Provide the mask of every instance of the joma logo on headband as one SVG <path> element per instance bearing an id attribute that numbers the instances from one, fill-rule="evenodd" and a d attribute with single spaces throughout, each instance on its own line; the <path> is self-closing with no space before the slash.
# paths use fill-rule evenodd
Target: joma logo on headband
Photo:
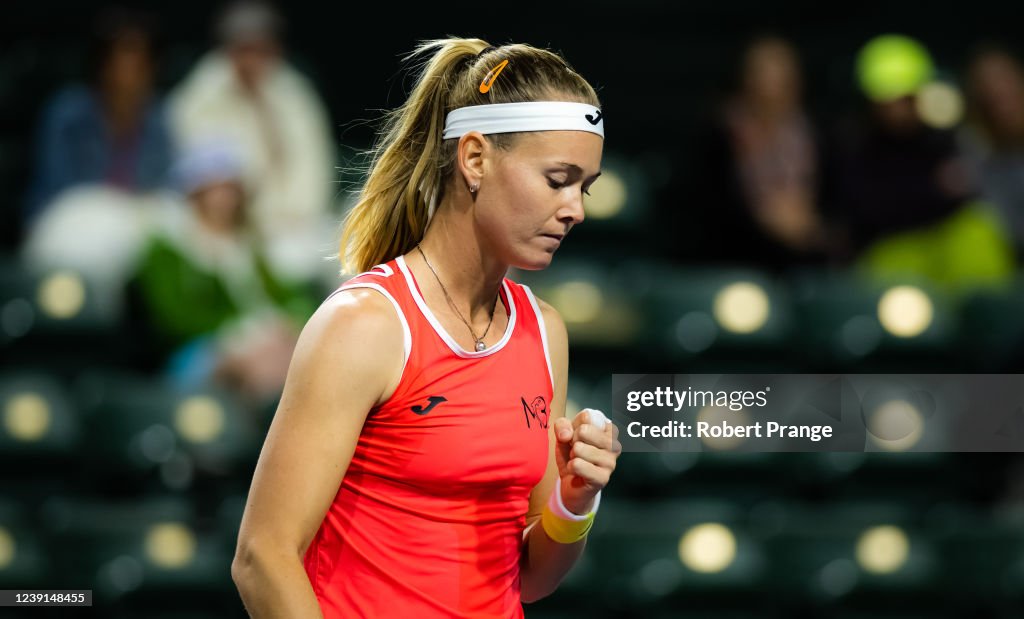
<path id="1" fill-rule="evenodd" d="M 597 109 L 595 114 L 586 114 L 585 117 L 588 122 L 593 125 L 597 125 L 601 121 L 602 117 L 602 112 Z"/>

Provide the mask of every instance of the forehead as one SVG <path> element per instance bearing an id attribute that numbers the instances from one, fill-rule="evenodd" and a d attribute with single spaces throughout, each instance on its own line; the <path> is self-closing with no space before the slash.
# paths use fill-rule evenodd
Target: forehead
<path id="1" fill-rule="evenodd" d="M 513 156 L 545 161 L 570 163 L 579 166 L 588 176 L 599 172 L 604 139 L 597 135 L 584 131 L 540 131 L 524 133 L 517 139 L 509 154 Z"/>
<path id="2" fill-rule="evenodd" d="M 978 61 L 977 66 L 980 73 L 985 74 L 995 74 L 993 73 L 1008 74 L 1014 72 L 1016 68 L 1013 60 L 1001 54 L 993 54 L 982 58 Z"/>

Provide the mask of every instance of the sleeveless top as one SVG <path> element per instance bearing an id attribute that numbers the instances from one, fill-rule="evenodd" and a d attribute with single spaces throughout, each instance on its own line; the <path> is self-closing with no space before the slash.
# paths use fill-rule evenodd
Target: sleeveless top
<path id="1" fill-rule="evenodd" d="M 538 304 L 529 288 L 504 278 L 499 294 L 510 319 L 501 341 L 481 352 L 463 350 L 447 333 L 427 306 L 402 256 L 347 281 L 338 291 L 370 287 L 389 299 L 402 323 L 405 361 L 401 379 L 392 397 L 369 412 L 350 463 L 331 506 L 304 557 L 305 568 L 326 619 L 335 617 L 410 618 L 470 617 L 521 618 L 519 565 L 529 494 L 545 473 L 549 456 L 549 407 L 554 392 L 545 330 Z"/>

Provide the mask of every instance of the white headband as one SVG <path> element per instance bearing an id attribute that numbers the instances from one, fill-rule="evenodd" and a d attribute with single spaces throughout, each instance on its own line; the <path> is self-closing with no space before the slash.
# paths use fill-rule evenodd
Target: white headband
<path id="1" fill-rule="evenodd" d="M 471 131 L 478 131 L 483 134 L 561 130 L 587 131 L 604 137 L 604 123 L 601 110 L 591 105 L 571 102 L 545 101 L 479 105 L 459 108 L 448 113 L 442 137 L 446 139 L 457 138 Z"/>

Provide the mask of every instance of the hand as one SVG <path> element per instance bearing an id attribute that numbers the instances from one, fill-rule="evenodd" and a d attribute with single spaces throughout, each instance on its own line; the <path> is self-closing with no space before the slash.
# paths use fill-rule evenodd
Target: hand
<path id="1" fill-rule="evenodd" d="M 617 440 L 618 429 L 600 413 L 592 415 L 590 409 L 584 409 L 572 419 L 560 418 L 555 421 L 556 451 L 556 461 L 561 482 L 562 502 L 570 512 L 580 515 L 588 513 L 593 507 L 594 497 L 608 482 L 615 468 L 617 459 L 622 450 L 622 444 Z M 603 429 L 599 429 L 600 421 L 605 421 Z"/>
<path id="2" fill-rule="evenodd" d="M 260 401 L 279 395 L 284 383 L 296 340 L 296 333 L 288 324 L 277 321 L 265 321 L 260 323 L 261 328 L 248 330 L 235 336 L 225 348 L 217 374 L 231 388 L 245 398 Z"/>
<path id="3" fill-rule="evenodd" d="M 755 216 L 766 232 L 785 245 L 795 250 L 806 250 L 820 244 L 822 234 L 820 222 L 808 193 L 804 189 L 793 187 L 772 192 L 764 197 L 764 208 L 755 211 Z"/>

